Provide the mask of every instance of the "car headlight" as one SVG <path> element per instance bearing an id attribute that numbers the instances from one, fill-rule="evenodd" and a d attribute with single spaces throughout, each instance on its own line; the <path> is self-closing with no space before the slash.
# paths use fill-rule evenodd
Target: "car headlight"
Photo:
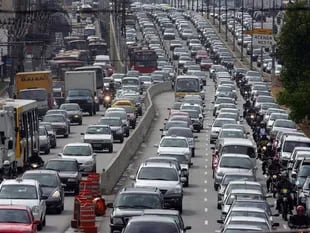
<path id="1" fill-rule="evenodd" d="M 122 134 L 123 132 L 123 130 L 121 129 L 119 129 L 115 132 L 118 134 Z"/>
<path id="2" fill-rule="evenodd" d="M 53 198 L 59 198 L 60 196 L 60 192 L 59 191 L 55 191 L 51 196 Z"/>
<path id="3" fill-rule="evenodd" d="M 87 101 L 88 103 L 92 103 L 94 101 L 92 99 L 88 99 Z"/>
<path id="4" fill-rule="evenodd" d="M 95 96 L 94 99 L 94 100 L 97 104 L 99 101 L 97 96 Z"/>
<path id="5" fill-rule="evenodd" d="M 76 178 L 70 178 L 69 177 L 68 182 L 76 182 Z"/>
<path id="6" fill-rule="evenodd" d="M 122 219 L 120 218 L 112 218 L 112 223 L 114 224 L 118 224 L 122 225 L 123 223 Z"/>
<path id="7" fill-rule="evenodd" d="M 74 118 L 78 118 L 79 116 L 77 113 L 75 116 L 74 114 Z"/>
<path id="8" fill-rule="evenodd" d="M 32 209 L 33 214 L 37 214 L 41 211 L 40 210 L 39 206 L 33 206 Z"/>
<path id="9" fill-rule="evenodd" d="M 108 102 L 111 101 L 111 96 L 108 95 L 104 97 L 104 101 Z"/>
<path id="10" fill-rule="evenodd" d="M 88 166 L 90 165 L 93 165 L 93 161 L 91 160 L 87 161 L 83 164 Z"/>

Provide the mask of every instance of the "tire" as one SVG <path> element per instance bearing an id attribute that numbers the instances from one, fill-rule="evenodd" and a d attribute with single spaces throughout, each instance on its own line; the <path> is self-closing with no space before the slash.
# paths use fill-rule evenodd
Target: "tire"
<path id="1" fill-rule="evenodd" d="M 63 206 L 62 208 L 62 206 L 57 208 L 56 209 L 56 214 L 61 214 Z"/>
<path id="2" fill-rule="evenodd" d="M 217 209 L 219 209 L 220 211 L 221 207 L 221 204 L 218 203 L 217 205 Z"/>
<path id="3" fill-rule="evenodd" d="M 196 131 L 199 133 L 200 133 L 200 128 Z"/>
<path id="4" fill-rule="evenodd" d="M 44 219 L 42 223 L 43 226 L 46 226 L 46 216 L 44 216 Z"/>
<path id="5" fill-rule="evenodd" d="M 189 177 L 187 177 L 187 181 L 184 183 L 184 187 L 189 187 Z"/>
<path id="6" fill-rule="evenodd" d="M 81 121 L 77 124 L 82 125 L 82 121 Z"/>
<path id="7" fill-rule="evenodd" d="M 192 148 L 192 157 L 195 157 L 195 150 L 196 149 Z"/>
<path id="8" fill-rule="evenodd" d="M 74 194 L 77 195 L 79 194 L 79 186 L 78 184 L 74 191 Z"/>
<path id="9" fill-rule="evenodd" d="M 214 184 L 214 187 L 215 191 L 218 191 L 218 185 Z"/>
<path id="10" fill-rule="evenodd" d="M 65 133 L 64 138 L 68 138 L 68 134 L 66 134 Z"/>
<path id="11" fill-rule="evenodd" d="M 123 143 L 124 139 L 123 136 L 120 140 L 120 143 Z"/>
<path id="12" fill-rule="evenodd" d="M 50 152 L 50 148 L 47 148 L 44 152 L 45 155 L 48 155 Z"/>
<path id="13" fill-rule="evenodd" d="M 109 151 L 109 153 L 112 153 L 113 151 L 113 146 L 110 146 Z"/>
<path id="14" fill-rule="evenodd" d="M 96 115 L 96 108 L 94 107 L 93 111 L 93 115 Z"/>
<path id="15" fill-rule="evenodd" d="M 126 132 L 126 137 L 129 137 L 130 133 L 129 129 L 127 133 Z"/>
<path id="16" fill-rule="evenodd" d="M 87 113 L 89 113 L 89 116 L 93 116 L 93 111 L 94 113 L 93 109 L 89 109 L 91 110 Z"/>
<path id="17" fill-rule="evenodd" d="M 136 125 L 137 124 L 133 124 L 131 125 L 132 129 L 135 129 Z"/>
<path id="18" fill-rule="evenodd" d="M 183 211 L 183 207 L 182 202 L 181 202 L 177 209 L 178 210 L 181 215 Z"/>
<path id="19" fill-rule="evenodd" d="M 42 223 L 41 223 L 37 225 L 37 230 L 40 231 L 41 231 L 43 227 Z"/>

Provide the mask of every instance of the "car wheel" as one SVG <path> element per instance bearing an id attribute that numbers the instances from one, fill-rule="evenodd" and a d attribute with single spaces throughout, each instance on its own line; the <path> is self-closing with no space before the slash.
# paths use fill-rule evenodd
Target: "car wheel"
<path id="1" fill-rule="evenodd" d="M 68 138 L 68 134 L 64 134 L 64 138 Z"/>
<path id="2" fill-rule="evenodd" d="M 45 215 L 42 223 L 42 226 L 46 226 L 46 217 Z"/>
<path id="3" fill-rule="evenodd" d="M 55 142 L 52 147 L 52 148 L 56 148 L 57 147 L 57 143 L 55 139 Z"/>
<path id="4" fill-rule="evenodd" d="M 192 157 L 195 157 L 195 150 L 196 149 L 192 148 Z"/>
<path id="5" fill-rule="evenodd" d="M 131 125 L 132 129 L 135 129 L 136 125 L 137 124 L 133 124 Z"/>
<path id="6" fill-rule="evenodd" d="M 124 139 L 123 136 L 120 140 L 120 143 L 123 143 Z"/>
<path id="7" fill-rule="evenodd" d="M 221 204 L 218 203 L 217 205 L 217 209 L 221 209 Z"/>
<path id="8" fill-rule="evenodd" d="M 113 151 L 113 146 L 110 146 L 109 151 L 109 153 L 112 153 Z"/>
<path id="9" fill-rule="evenodd" d="M 56 214 L 61 214 L 62 210 L 62 206 L 57 208 L 56 209 Z"/>
<path id="10" fill-rule="evenodd" d="M 79 125 L 82 125 L 82 119 L 79 123 Z"/>
<path id="11" fill-rule="evenodd" d="M 77 195 L 79 194 L 79 186 L 78 184 L 74 191 L 74 194 Z"/>
<path id="12" fill-rule="evenodd" d="M 42 230 L 43 226 L 42 225 L 42 221 L 41 223 L 37 225 L 37 230 L 40 231 Z"/>
<path id="13" fill-rule="evenodd" d="M 128 137 L 129 137 L 130 133 L 129 129 L 125 136 Z"/>
<path id="14" fill-rule="evenodd" d="M 50 148 L 48 148 L 43 152 L 47 155 L 50 153 Z"/>
<path id="15" fill-rule="evenodd" d="M 181 202 L 178 207 L 177 210 L 178 210 L 181 215 L 183 211 L 183 207 L 182 202 Z"/>
<path id="16" fill-rule="evenodd" d="M 199 133 L 200 133 L 200 128 L 196 131 Z"/>
<path id="17" fill-rule="evenodd" d="M 218 184 L 217 186 L 214 182 L 214 187 L 215 191 L 218 191 Z"/>
<path id="18" fill-rule="evenodd" d="M 188 187 L 189 185 L 189 177 L 187 177 L 187 179 L 185 183 L 184 182 L 184 187 Z"/>
<path id="19" fill-rule="evenodd" d="M 93 110 L 89 111 L 89 116 L 93 116 L 93 111 L 91 111 Z"/>

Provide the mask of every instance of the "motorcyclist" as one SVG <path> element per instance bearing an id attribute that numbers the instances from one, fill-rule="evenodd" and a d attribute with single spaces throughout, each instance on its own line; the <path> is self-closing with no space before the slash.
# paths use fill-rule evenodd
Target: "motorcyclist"
<path id="1" fill-rule="evenodd" d="M 40 151 L 35 150 L 32 155 L 32 157 L 31 155 L 28 159 L 29 164 L 35 163 L 39 165 L 40 166 L 44 164 L 44 162 L 42 158 L 40 157 L 39 152 Z"/>
<path id="2" fill-rule="evenodd" d="M 260 126 L 258 129 L 257 135 L 258 135 L 260 141 L 263 137 L 266 137 L 267 136 L 266 125 L 263 121 L 262 123 L 261 121 Z"/>
<path id="3" fill-rule="evenodd" d="M 280 208 L 279 208 L 282 201 L 282 190 L 287 189 L 287 193 L 288 193 L 287 197 L 289 208 L 289 213 L 292 214 L 293 206 L 293 199 L 291 195 L 293 192 L 294 187 L 292 183 L 291 183 L 289 179 L 288 175 L 289 174 L 285 171 L 281 173 L 280 179 L 277 185 L 278 196 L 277 201 L 276 209 L 280 211 L 281 211 Z"/>
<path id="4" fill-rule="evenodd" d="M 256 112 L 255 108 L 251 105 L 249 108 L 245 109 L 243 113 L 244 117 L 245 118 L 249 119 L 252 113 L 253 114 L 254 114 L 255 117 Z M 254 120 L 253 118 L 252 120 Z"/>
<path id="5" fill-rule="evenodd" d="M 258 151 L 258 155 L 261 160 L 264 156 L 262 155 L 266 152 L 267 148 L 267 145 L 269 141 L 267 137 L 267 135 L 263 135 L 262 138 L 259 139 L 257 143 Z"/>
<path id="6" fill-rule="evenodd" d="M 244 102 L 243 107 L 245 110 L 251 107 L 251 103 L 249 99 L 247 99 L 245 103 Z"/>
<path id="7" fill-rule="evenodd" d="M 266 182 L 267 190 L 267 192 L 270 192 L 270 185 L 272 180 L 272 176 L 275 175 L 279 175 L 281 171 L 281 166 L 279 160 L 280 159 L 276 156 L 274 156 L 271 164 L 270 164 L 268 168 L 268 172 L 269 176 Z"/>
<path id="8" fill-rule="evenodd" d="M 102 92 L 103 97 L 106 96 L 112 96 L 113 92 L 111 91 L 110 87 L 105 87 Z"/>
<path id="9" fill-rule="evenodd" d="M 272 148 L 272 145 L 269 141 L 266 146 L 266 150 L 262 153 L 262 159 L 263 161 L 262 166 L 263 174 L 266 174 L 266 170 L 268 165 L 269 158 L 270 159 L 274 158 L 275 154 Z"/>
<path id="10" fill-rule="evenodd" d="M 290 217 L 289 220 L 288 224 L 291 229 L 305 229 L 309 227 L 310 223 L 309 219 L 306 215 L 305 217 L 305 210 L 304 206 L 300 205 L 298 205 L 296 209 L 297 214 Z"/>

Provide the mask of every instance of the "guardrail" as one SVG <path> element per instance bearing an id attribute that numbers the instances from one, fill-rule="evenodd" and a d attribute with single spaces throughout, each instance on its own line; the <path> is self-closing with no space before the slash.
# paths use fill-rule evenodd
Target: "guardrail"
<path id="1" fill-rule="evenodd" d="M 144 140 L 152 122 L 155 115 L 155 107 L 152 101 L 153 97 L 163 92 L 171 91 L 171 82 L 164 82 L 150 87 L 147 91 L 146 96 L 144 101 L 146 110 L 138 125 L 127 140 L 124 143 L 114 158 L 107 167 L 106 170 L 100 171 L 97 168 L 97 172 L 101 173 L 101 180 L 100 189 L 102 194 L 110 194 L 122 175 L 122 174 L 128 166 L 132 158 L 136 153 L 141 144 Z"/>

